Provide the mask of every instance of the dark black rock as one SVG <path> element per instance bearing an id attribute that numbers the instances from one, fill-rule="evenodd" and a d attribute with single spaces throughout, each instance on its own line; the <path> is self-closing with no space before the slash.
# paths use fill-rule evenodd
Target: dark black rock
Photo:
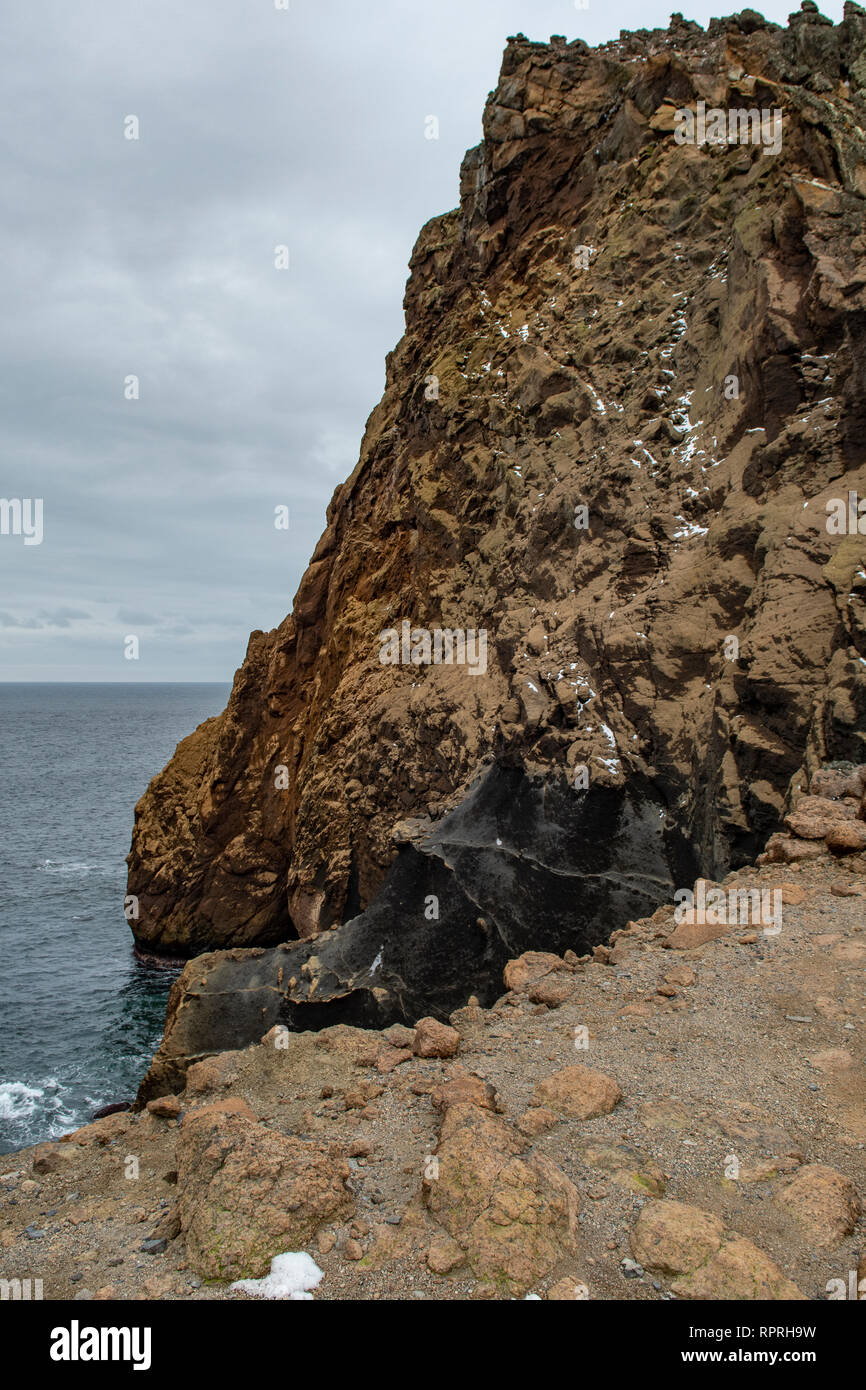
<path id="1" fill-rule="evenodd" d="M 132 1102 L 126 1101 L 106 1105 L 93 1112 L 90 1119 L 93 1121 L 103 1118 L 112 1114 L 128 1111 L 132 1108 Z"/>

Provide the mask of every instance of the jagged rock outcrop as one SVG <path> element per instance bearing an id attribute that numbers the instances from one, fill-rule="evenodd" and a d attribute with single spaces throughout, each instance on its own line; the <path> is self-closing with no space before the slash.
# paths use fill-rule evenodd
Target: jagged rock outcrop
<path id="1" fill-rule="evenodd" d="M 189 967 L 171 1006 L 176 1024 L 198 977 L 226 996 L 226 1020 L 247 1009 L 303 1027 L 445 1013 L 474 991 L 490 999 L 503 962 L 531 946 L 584 951 L 671 896 L 671 886 L 751 861 L 782 824 L 790 795 L 822 762 L 866 759 L 866 535 L 834 533 L 828 527 L 828 502 L 866 494 L 866 12 L 850 2 L 836 27 L 807 1 L 784 29 L 748 10 L 703 29 L 675 15 L 669 29 L 625 35 L 606 46 L 511 39 L 484 115 L 484 141 L 463 162 L 460 207 L 424 227 L 412 257 L 404 338 L 389 357 L 385 395 L 369 419 L 357 468 L 337 492 L 291 614 L 275 632 L 253 634 L 226 711 L 189 736 L 137 805 L 128 888 L 140 901 L 135 938 L 142 948 L 190 955 L 212 947 L 273 947 L 263 956 L 218 955 Z M 782 112 L 782 145 L 678 143 L 676 110 L 717 106 Z M 420 635 L 414 664 L 382 664 L 383 631 L 486 632 L 486 663 L 427 665 Z M 177 1055 L 199 1052 L 191 1036 Z"/>

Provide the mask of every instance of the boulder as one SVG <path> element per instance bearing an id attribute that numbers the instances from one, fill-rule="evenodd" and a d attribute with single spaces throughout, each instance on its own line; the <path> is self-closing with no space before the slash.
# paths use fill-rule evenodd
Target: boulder
<path id="1" fill-rule="evenodd" d="M 810 1164 L 799 1169 L 793 1179 L 776 1194 L 775 1202 L 794 1218 L 815 1245 L 824 1248 L 833 1247 L 852 1232 L 861 1214 L 862 1206 L 854 1185 L 846 1176 L 826 1165 Z"/>
<path id="2" fill-rule="evenodd" d="M 186 1117 L 178 1135 L 178 1214 L 191 1267 L 203 1278 L 224 1281 L 266 1275 L 272 1258 L 281 1253 L 303 1249 L 323 1223 L 348 1215 L 354 1203 L 346 1184 L 351 1172 L 342 1146 L 285 1136 L 243 1116 L 210 1108 Z"/>
<path id="3" fill-rule="evenodd" d="M 805 1297 L 768 1256 L 750 1241 L 727 1228 L 722 1220 L 713 1214 L 679 1202 L 663 1200 L 645 1204 L 631 1234 L 630 1243 L 634 1257 L 644 1268 L 672 1278 L 671 1289 L 679 1298 L 702 1300 L 801 1300 Z"/>
<path id="4" fill-rule="evenodd" d="M 537 1084 L 532 1097 L 533 1103 L 545 1107 L 574 1119 L 585 1120 L 609 1113 L 622 1098 L 622 1093 L 615 1079 L 602 1072 L 582 1066 L 571 1066 L 554 1073 Z"/>
<path id="5" fill-rule="evenodd" d="M 431 1017 L 424 1017 L 417 1022 L 414 1033 L 413 1050 L 416 1056 L 427 1058 L 437 1057 L 448 1058 L 456 1054 L 460 1041 L 460 1035 L 455 1029 Z"/>
<path id="6" fill-rule="evenodd" d="M 552 1161 L 539 1155 L 521 1157 L 524 1142 L 504 1120 L 469 1104 L 450 1107 L 443 1121 L 435 1167 L 426 1169 L 423 1185 L 424 1199 L 428 1210 L 463 1252 L 476 1278 L 492 1285 L 503 1297 L 521 1297 L 576 1248 L 579 1200 L 576 1188 Z"/>

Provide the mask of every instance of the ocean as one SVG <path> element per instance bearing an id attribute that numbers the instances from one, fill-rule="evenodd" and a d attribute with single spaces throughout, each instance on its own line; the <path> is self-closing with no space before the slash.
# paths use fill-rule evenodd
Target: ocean
<path id="1" fill-rule="evenodd" d="M 0 1137 L 0 1154 L 52 1138 L 86 1123 L 97 1107 L 132 1098 L 162 1034 L 167 994 L 181 966 L 137 961 L 123 906 L 134 805 L 151 779 L 166 764 L 178 742 L 206 718 L 223 710 L 231 687 L 221 684 L 0 684 Z"/>

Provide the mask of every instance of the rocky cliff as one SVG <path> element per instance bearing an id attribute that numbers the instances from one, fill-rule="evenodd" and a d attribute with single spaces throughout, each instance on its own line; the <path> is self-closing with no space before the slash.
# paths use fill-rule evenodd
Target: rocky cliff
<path id="1" fill-rule="evenodd" d="M 406 334 L 388 360 L 385 395 L 369 419 L 355 472 L 336 492 L 291 614 L 275 632 L 253 634 L 225 712 L 189 736 L 137 805 L 127 889 L 140 903 L 134 934 L 143 949 L 182 954 L 239 946 L 189 967 L 169 1009 L 178 1036 L 203 985 L 221 1000 L 209 1051 L 256 1038 L 279 1017 L 296 1027 L 445 1015 L 472 994 L 494 1000 L 505 961 L 530 947 L 585 952 L 631 918 L 649 914 L 699 871 L 715 877 L 752 860 L 780 825 L 790 796 L 822 762 L 866 760 L 866 537 L 858 532 L 858 495 L 866 496 L 866 134 L 866 12 L 850 2 L 836 27 L 807 0 L 784 29 L 750 11 L 700 27 L 683 19 L 592 49 L 580 41 L 510 39 L 484 114 L 484 139 L 463 161 L 460 208 L 427 224 L 414 250 L 405 298 Z M 723 144 L 685 139 L 684 111 L 729 121 Z M 434 661 L 436 636 L 452 633 L 452 661 Z M 191 1036 L 176 1052 L 186 1058 L 204 1050 Z"/>

